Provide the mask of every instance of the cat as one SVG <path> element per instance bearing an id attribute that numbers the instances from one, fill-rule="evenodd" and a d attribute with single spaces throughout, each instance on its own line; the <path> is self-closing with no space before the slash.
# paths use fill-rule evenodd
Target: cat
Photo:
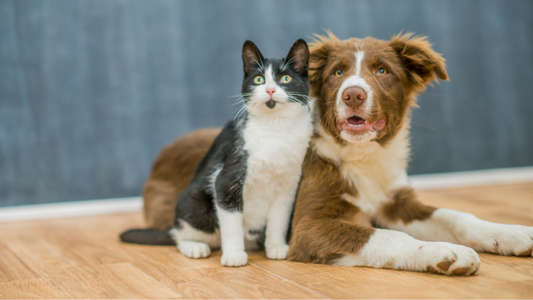
<path id="1" fill-rule="evenodd" d="M 221 265 L 234 267 L 247 265 L 246 250 L 265 248 L 268 259 L 286 259 L 288 251 L 287 235 L 295 198 L 302 173 L 302 165 L 313 132 L 312 117 L 308 95 L 309 91 L 309 50 L 307 44 L 302 38 L 294 43 L 285 59 L 265 59 L 255 44 L 249 40 L 244 43 L 242 55 L 244 76 L 242 86 L 243 106 L 236 118 L 226 124 L 198 166 L 192 181 L 179 197 L 176 209 L 176 218 L 173 226 L 168 232 L 152 230 L 130 230 L 121 235 L 122 241 L 145 244 L 176 244 L 180 252 L 191 258 L 209 257 L 212 248 L 222 248 Z"/>

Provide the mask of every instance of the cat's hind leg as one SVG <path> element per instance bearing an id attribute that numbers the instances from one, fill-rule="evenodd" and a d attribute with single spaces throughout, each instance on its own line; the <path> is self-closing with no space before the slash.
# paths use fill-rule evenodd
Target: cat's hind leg
<path id="1" fill-rule="evenodd" d="M 168 231 L 176 242 L 178 250 L 187 257 L 198 259 L 199 258 L 205 258 L 209 256 L 211 252 L 211 248 L 220 248 L 220 234 L 217 229 L 214 233 L 208 233 L 197 229 L 193 227 L 187 222 L 181 219 L 177 222 L 180 225 Z"/>

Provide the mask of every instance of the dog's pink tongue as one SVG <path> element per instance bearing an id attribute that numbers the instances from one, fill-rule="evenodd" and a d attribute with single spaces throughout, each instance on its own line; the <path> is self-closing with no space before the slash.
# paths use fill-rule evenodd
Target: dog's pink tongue
<path id="1" fill-rule="evenodd" d="M 379 119 L 379 120 L 375 122 L 373 126 L 375 130 L 380 130 L 384 128 L 386 124 L 386 119 L 384 118 L 383 118 Z"/>
<path id="2" fill-rule="evenodd" d="M 365 124 L 365 120 L 359 117 L 355 116 L 350 118 L 346 121 L 350 124 L 353 125 L 361 125 Z"/>

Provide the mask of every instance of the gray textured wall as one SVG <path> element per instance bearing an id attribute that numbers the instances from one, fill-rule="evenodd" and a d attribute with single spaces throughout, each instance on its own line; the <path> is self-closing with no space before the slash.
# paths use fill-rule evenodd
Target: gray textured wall
<path id="1" fill-rule="evenodd" d="M 372 36 L 385 40 L 402 30 L 428 35 L 447 60 L 451 81 L 437 85 L 420 98 L 421 108 L 414 112 L 412 174 L 533 165 L 533 5 L 533 1 L 462 1 L 149 1 L 86 1 L 78 0 L 52 1 L 0 0 L 0 206 L 139 195 L 153 159 L 160 148 L 182 134 L 195 128 L 221 125 L 236 112 L 231 96 L 239 93 L 242 75 L 240 51 L 245 38 L 256 41 L 263 53 L 271 57 L 284 56 L 295 39 L 330 29 L 341 38 Z"/>

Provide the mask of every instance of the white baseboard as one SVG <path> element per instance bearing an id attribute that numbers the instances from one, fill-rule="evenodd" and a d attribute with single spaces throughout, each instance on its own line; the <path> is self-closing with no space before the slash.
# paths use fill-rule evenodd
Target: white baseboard
<path id="1" fill-rule="evenodd" d="M 81 201 L 29 205 L 8 207 L 0 208 L 0 223 L 5 222 L 50 219 L 64 218 L 134 212 L 138 212 L 142 210 L 143 203 L 141 197 L 132 197 L 130 198 L 121 198 Z M 533 167 L 521 167 L 519 168 L 495 169 L 435 174 L 414 175 L 409 177 L 413 187 L 419 190 L 444 189 L 479 186 L 533 182 Z"/>
<path id="2" fill-rule="evenodd" d="M 143 206 L 143 202 L 141 197 L 133 197 L 129 198 L 119 198 L 95 200 L 52 203 L 46 204 L 41 204 L 18 206 L 0 208 L 0 223 L 6 222 L 64 218 L 68 218 L 84 216 L 100 215 L 120 213 L 135 212 L 141 211 Z"/>
<path id="3" fill-rule="evenodd" d="M 447 189 L 454 188 L 495 185 L 520 183 L 533 182 L 533 167 L 518 167 L 516 168 L 510 168 L 492 169 L 472 171 L 456 172 L 432 174 L 415 175 L 409 176 L 410 181 L 415 189 L 422 190 Z"/>

